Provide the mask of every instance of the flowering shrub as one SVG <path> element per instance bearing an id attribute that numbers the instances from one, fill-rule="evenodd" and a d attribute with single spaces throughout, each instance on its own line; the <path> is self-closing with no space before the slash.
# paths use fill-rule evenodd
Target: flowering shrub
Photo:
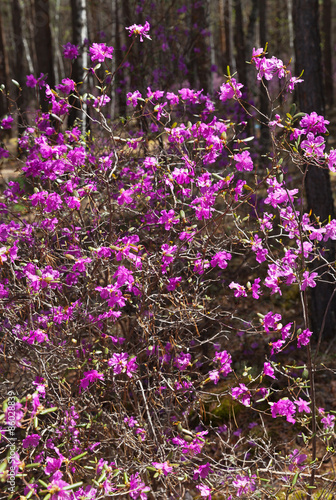
<path id="1" fill-rule="evenodd" d="M 78 125 L 67 131 L 66 117 L 70 110 L 68 94 L 76 91 L 76 83 L 67 77 L 55 92 L 46 85 L 51 114 L 40 113 L 19 140 L 25 189 L 17 182 L 10 182 L 2 194 L 0 234 L 1 280 L 0 284 L 3 411 L 1 418 L 2 458 L 0 482 L 7 488 L 7 498 L 96 499 L 110 496 L 136 498 L 183 498 L 186 489 L 205 499 L 217 494 L 230 498 L 267 496 L 271 489 L 292 488 L 292 473 L 304 488 L 310 461 L 316 463 L 316 438 L 327 445 L 334 428 L 333 415 L 315 405 L 307 294 L 321 277 L 308 269 L 313 258 L 326 259 L 316 242 L 336 239 L 336 220 L 316 221 L 303 211 L 302 194 L 286 180 L 291 160 L 303 170 L 313 161 L 322 168 L 334 169 L 333 152 L 326 154 L 324 144 L 327 121 L 316 114 L 270 118 L 270 130 L 274 148 L 273 155 L 262 161 L 255 155 L 253 138 L 244 136 L 246 122 L 226 114 L 226 100 L 240 101 L 242 85 L 230 76 L 214 100 L 200 91 L 184 88 L 175 92 L 149 91 L 144 96 L 136 89 L 128 95 L 132 125 L 110 123 L 101 110 L 108 98 L 103 84 L 100 95 L 76 96 L 92 108 L 92 133 L 83 136 Z M 275 418 L 297 426 L 306 444 L 306 454 L 292 447 L 288 456 L 280 454 L 269 439 L 266 423 Z M 293 77 L 283 62 L 259 49 L 252 53 L 258 80 L 279 78 L 286 92 L 301 80 Z M 267 313 L 259 302 L 271 303 L 272 296 L 282 297 L 288 289 L 297 291 L 302 303 L 301 325 L 285 321 L 275 307 Z M 260 365 L 239 367 L 241 337 L 257 339 L 264 355 Z M 281 359 L 281 354 L 307 346 L 309 384 L 298 366 L 295 373 Z M 89 48 L 92 62 L 106 64 L 113 56 L 113 48 L 100 43 Z M 128 27 L 129 34 L 149 39 L 149 25 Z M 234 426 L 239 407 L 250 423 L 245 431 Z M 67 43 L 64 56 L 73 59 L 78 56 L 78 48 Z M 26 84 L 39 85 L 42 80 L 30 76 Z M 9 116 L 1 122 L 4 130 L 12 125 Z M 221 417 L 216 409 L 226 405 L 229 411 Z M 147 132 L 141 131 L 141 119 L 147 121 Z M 273 472 L 278 479 L 268 484 Z M 14 372 L 21 378 L 15 383 Z"/>

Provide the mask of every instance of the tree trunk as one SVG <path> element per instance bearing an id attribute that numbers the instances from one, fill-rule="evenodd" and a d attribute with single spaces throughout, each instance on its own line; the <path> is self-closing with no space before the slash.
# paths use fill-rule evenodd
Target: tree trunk
<path id="1" fill-rule="evenodd" d="M 234 40 L 236 52 L 236 64 L 238 75 L 239 82 L 243 84 L 246 90 L 247 79 L 246 74 L 246 52 L 244 32 L 243 25 L 243 18 L 241 0 L 235 0 L 234 3 L 235 15 L 235 19 Z"/>
<path id="2" fill-rule="evenodd" d="M 49 0 L 35 0 L 34 5 L 34 39 L 37 61 L 38 77 L 40 73 L 42 73 L 47 76 L 46 81 L 53 89 L 55 84 L 53 61 L 52 43 L 49 17 Z M 48 111 L 48 102 L 45 97 L 45 92 L 42 88 L 40 92 L 41 106 L 43 111 Z"/>
<path id="3" fill-rule="evenodd" d="M 293 17 L 295 33 L 296 74 L 300 74 L 304 68 L 303 82 L 297 88 L 300 110 L 308 113 L 315 111 L 319 114 L 323 114 L 324 110 L 320 41 L 318 22 L 318 0 L 294 0 L 293 5 Z M 312 214 L 312 221 L 316 216 L 322 222 L 328 221 L 329 217 L 334 218 L 334 207 L 328 170 L 309 164 L 306 172 L 305 183 L 308 207 Z M 330 338 L 335 334 L 335 305 L 336 301 L 327 309 L 328 303 L 331 298 L 334 289 L 334 285 L 329 277 L 330 282 L 324 283 L 319 282 L 316 287 L 312 289 L 312 322 L 314 333 L 318 334 L 323 323 L 323 319 L 326 314 L 326 320 L 324 330 L 324 336 Z M 329 241 L 325 248 L 325 255 L 331 264 L 335 259 L 335 251 L 333 242 Z M 328 281 L 327 265 L 319 269 L 320 274 L 325 273 L 322 278 Z M 321 266 L 321 262 L 316 262 L 316 266 Z"/>
<path id="4" fill-rule="evenodd" d="M 72 26 L 72 44 L 79 46 L 79 55 L 73 64 L 72 77 L 76 83 L 81 94 L 85 93 L 88 84 L 84 80 L 84 72 L 83 68 L 87 68 L 88 64 L 88 56 L 84 46 L 84 41 L 88 38 L 87 15 L 87 9 L 86 0 L 71 0 Z M 87 126 L 87 106 L 84 104 L 81 112 L 79 108 L 80 104 L 77 98 L 70 99 L 72 106 L 68 121 L 69 127 L 73 126 L 74 122 L 77 118 L 81 117 L 82 121 L 82 132 L 85 133 Z"/>
<path id="5" fill-rule="evenodd" d="M 330 109 L 333 105 L 333 79 L 332 56 L 332 40 L 331 31 L 332 9 L 332 4 L 331 0 L 324 0 L 323 3 L 323 54 L 324 76 L 325 96 L 327 107 Z"/>
<path id="6" fill-rule="evenodd" d="M 229 66 L 232 75 L 235 71 L 235 67 L 233 55 L 233 45 L 232 22 L 232 7 L 231 0 L 225 0 L 224 7 L 224 22 L 225 36 L 226 58 L 227 63 Z"/>
<path id="7" fill-rule="evenodd" d="M 12 12 L 12 25 L 14 37 L 14 48 L 15 48 L 13 64 L 13 73 L 14 79 L 20 82 L 21 90 L 19 95 L 15 87 L 15 96 L 17 107 L 19 112 L 18 117 L 18 129 L 19 135 L 23 133 L 25 128 L 24 121 L 24 115 L 27 105 L 27 88 L 25 84 L 25 80 L 23 60 L 22 54 L 25 52 L 22 29 L 22 19 L 20 1 L 18 0 L 12 0 L 11 4 Z"/>
<path id="8" fill-rule="evenodd" d="M 267 82 L 264 78 L 263 84 L 260 88 L 260 110 L 261 114 L 260 121 L 260 139 L 261 153 L 264 154 L 269 151 L 270 137 L 268 123 L 267 119 L 264 117 L 268 117 L 269 113 L 269 102 L 266 89 L 268 88 Z M 261 47 L 265 48 L 267 41 L 267 19 L 266 15 L 267 11 L 267 4 L 266 0 L 259 0 L 259 39 Z"/>
<path id="9" fill-rule="evenodd" d="M 3 28 L 3 25 L 1 13 L 0 14 L 0 85 L 5 85 L 5 90 L 2 92 L 0 92 L 0 118 L 7 113 L 8 107 L 8 102 L 6 97 L 6 93 L 9 89 L 9 73 L 8 60 L 6 50 L 6 46 Z"/>

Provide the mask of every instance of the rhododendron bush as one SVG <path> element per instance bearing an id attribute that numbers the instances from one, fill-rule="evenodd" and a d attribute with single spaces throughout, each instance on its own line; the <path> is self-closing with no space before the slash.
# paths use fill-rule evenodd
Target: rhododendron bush
<path id="1" fill-rule="evenodd" d="M 197 498 L 268 498 L 280 490 L 289 493 L 295 488 L 308 489 L 315 484 L 314 472 L 320 465 L 316 452 L 317 438 L 324 446 L 325 456 L 334 453 L 329 445 L 335 418 L 327 409 L 316 407 L 308 295 L 319 279 L 336 280 L 322 247 L 324 242 L 336 239 L 336 220 L 318 221 L 305 212 L 301 182 L 292 185 L 289 167 L 303 175 L 310 162 L 335 171 L 335 152 L 325 153 L 326 120 L 315 113 L 276 115 L 277 101 L 270 101 L 269 128 L 273 147 L 268 157 L 259 157 L 257 140 L 246 135 L 247 122 L 254 120 L 243 98 L 243 86 L 231 75 L 213 98 L 188 87 L 165 92 L 148 88 L 145 96 L 134 88 L 128 97 L 130 119 L 110 122 L 104 111 L 113 74 L 109 70 L 114 48 L 95 43 L 89 50 L 91 79 L 95 77 L 97 62 L 106 68 L 105 79 L 90 93 L 81 96 L 80 86 L 67 77 L 52 90 L 42 77 L 27 76 L 27 85 L 44 88 L 50 111 L 37 115 L 19 139 L 21 176 L 5 186 L 0 205 L 1 271 L 0 280 L 2 382 L 1 451 L 0 480 L 8 498 L 82 499 L 117 498 L 186 498 L 186 492 Z M 285 97 L 300 81 L 282 61 L 258 49 L 251 56 L 258 81 L 278 79 Z M 268 425 L 277 419 L 301 436 L 300 446 L 293 441 L 281 453 L 271 438 Z M 302 311 L 290 322 L 277 306 L 291 290 L 297 297 Z M 72 95 L 79 112 L 86 115 L 91 130 L 82 130 L 80 118 L 72 131 L 66 125 Z M 151 43 L 149 23 L 127 27 L 135 42 Z M 285 358 L 305 358 L 308 368 L 287 365 Z M 257 342 L 261 356 L 251 367 L 251 346 Z M 66 44 L 65 57 L 76 58 L 79 48 Z M 323 274 L 311 269 L 312 260 L 320 259 Z M 2 129 L 10 128 L 13 120 L 10 115 L 2 120 Z M 244 415 L 245 428 L 238 428 L 239 411 Z M 3 144 L 2 157 L 10 156 Z"/>

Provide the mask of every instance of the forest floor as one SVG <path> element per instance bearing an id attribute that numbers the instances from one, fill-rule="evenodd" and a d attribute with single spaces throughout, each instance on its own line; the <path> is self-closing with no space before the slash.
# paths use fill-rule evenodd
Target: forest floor
<path id="1" fill-rule="evenodd" d="M 322 340 L 316 360 L 315 370 L 316 396 L 316 406 L 336 414 L 336 338 L 331 341 Z M 244 310 L 236 310 L 236 316 L 243 317 L 250 317 L 255 316 L 257 312 L 266 314 L 270 310 L 282 314 L 286 322 L 292 321 L 299 326 L 302 317 L 297 313 L 300 311 L 299 296 L 288 293 L 280 300 L 274 300 L 267 298 L 262 301 L 246 301 L 243 306 Z M 262 415 L 271 440 L 276 443 L 278 452 L 285 456 L 295 448 L 311 457 L 311 447 L 306 446 L 296 427 L 286 422 L 284 418 L 273 419 L 269 416 Z M 334 446 L 336 449 L 336 434 L 334 443 L 329 443 L 329 453 L 324 442 L 317 440 L 317 454 L 320 465 L 316 472 L 317 481 L 323 490 L 323 495 L 320 499 L 330 500 L 334 497 L 332 492 L 336 484 L 336 458 L 334 454 Z M 265 355 L 265 340 L 252 338 L 244 338 L 237 336 L 233 342 L 230 341 L 230 350 L 233 358 L 237 360 L 235 368 L 238 372 L 247 368 L 239 365 L 239 358 L 242 352 L 248 353 L 250 366 L 260 365 Z M 307 355 L 304 349 L 288 350 L 276 358 L 278 362 L 284 363 L 302 375 L 303 367 L 307 365 Z M 0 190 L 9 180 L 13 180 L 19 176 L 22 163 L 18 160 L 9 158 L 1 160 L 0 169 Z M 233 430 L 247 429 L 251 421 L 251 412 L 244 408 L 235 414 L 233 407 L 229 416 L 230 424 Z M 328 143 L 331 147 L 336 145 L 336 115 L 335 113 Z M 17 141 L 14 137 L 7 141 L 6 146 L 15 159 L 17 152 Z M 336 195 L 336 173 L 331 173 L 332 190 Z M 313 357 L 316 349 L 316 340 L 312 340 L 312 347 Z M 279 493 L 277 499 L 287 498 L 285 494 Z M 296 492 L 292 499 L 299 499 L 301 495 Z M 228 418 L 226 414 L 224 423 L 228 423 Z M 288 473 L 294 477 L 295 473 Z"/>

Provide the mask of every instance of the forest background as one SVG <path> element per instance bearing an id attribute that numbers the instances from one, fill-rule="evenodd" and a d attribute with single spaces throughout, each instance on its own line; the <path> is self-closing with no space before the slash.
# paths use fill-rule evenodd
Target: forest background
<path id="1" fill-rule="evenodd" d="M 132 498 L 234 497 L 277 498 L 331 498 L 335 483 L 334 470 L 335 315 L 334 235 L 333 160 L 329 169 L 308 157 L 303 145 L 278 141 L 269 122 L 275 111 L 286 117 L 286 132 L 292 133 L 297 112 L 317 113 L 319 132 L 328 134 L 328 149 L 334 145 L 334 54 L 333 25 L 336 5 L 330 0 L 223 0 L 193 1 L 3 0 L 0 5 L 0 112 L 3 142 L 2 177 L 5 201 L 14 204 L 7 221 L 15 239 L 18 225 L 34 227 L 33 245 L 22 228 L 21 268 L 13 266 L 18 241 L 1 233 L 7 246 L 2 247 L 1 330 L 4 385 L 8 390 L 0 420 L 8 423 L 8 408 L 15 392 L 17 450 L 15 494 L 7 490 L 5 498 L 43 496 L 52 500 L 128 495 Z M 314 241 L 313 258 L 300 263 L 286 283 L 284 273 L 259 302 L 239 300 L 250 292 L 257 300 L 260 278 L 250 256 L 268 249 L 270 262 L 278 262 L 287 235 L 268 235 L 270 219 L 262 221 L 265 248 L 257 246 L 255 219 L 260 223 L 265 205 L 259 204 L 257 194 L 266 197 L 267 178 L 278 179 L 267 188 L 268 198 L 288 174 L 287 202 L 298 187 L 312 221 L 310 226 L 302 213 L 301 245 Z M 175 260 L 177 229 L 193 219 L 188 205 L 175 198 L 170 178 L 172 166 L 187 157 L 160 139 L 162 103 L 146 114 L 156 90 L 188 96 L 176 121 L 188 116 L 187 129 L 193 130 L 194 138 L 176 123 L 161 132 L 175 137 L 199 161 L 197 187 L 202 194 L 221 185 L 222 206 L 217 200 L 218 219 L 229 222 L 208 230 L 208 214 L 181 233 L 188 244 L 195 235 L 195 245 Z M 20 167 L 26 170 L 25 153 L 34 155 L 41 142 L 24 152 L 29 134 L 44 133 L 49 126 L 55 129 L 48 139 L 50 148 L 74 126 L 75 144 L 69 132 L 68 149 L 86 157 L 85 147 L 92 152 L 83 169 L 74 159 L 80 196 L 68 197 L 65 174 L 58 185 L 42 171 L 41 181 L 22 179 Z M 228 89 L 237 105 L 218 115 L 222 142 L 226 141 L 225 129 L 244 127 L 227 135 L 228 142 L 237 140 L 229 156 L 209 167 L 213 180 L 207 178 L 206 162 L 197 128 L 206 115 L 191 107 L 197 105 L 220 99 Z M 285 93 L 282 80 L 255 77 L 258 46 L 282 60 L 281 65 L 303 79 L 291 95 Z M 229 189 L 229 176 L 221 177 L 234 158 L 239 172 L 250 172 L 250 163 L 244 163 L 251 139 L 256 172 L 251 197 Z M 132 186 L 143 164 L 156 171 L 155 156 L 160 168 L 147 208 L 131 198 L 139 187 Z M 67 120 L 56 113 L 59 92 L 49 93 L 30 82 L 44 81 L 52 89 L 59 88 L 65 75 L 76 82 L 80 104 L 70 94 Z M 99 154 L 110 163 L 116 149 L 122 165 L 98 175 L 100 187 L 95 191 L 94 155 L 100 173 Z M 93 64 L 93 43 L 114 48 L 109 67 Z M 150 24 L 151 42 L 130 38 L 125 26 Z M 12 457 L 1 448 L 2 484 L 10 477 Z M 59 191 L 67 205 L 58 233 L 57 223 L 45 218 L 52 210 L 61 219 Z M 245 287 L 232 281 L 228 292 L 222 273 L 232 258 L 230 279 L 245 280 Z M 63 58 L 68 43 L 79 47 L 78 58 Z M 270 356 L 265 354 L 270 332 L 276 336 L 281 330 L 284 346 L 272 337 Z M 278 284 L 293 284 L 300 285 L 295 293 L 281 293 Z M 190 182 L 187 174 L 172 172 L 177 185 Z M 74 245 L 63 237 L 75 226 Z M 291 167 L 282 171 L 280 156 L 284 155 Z M 148 237 L 144 220 L 156 227 Z M 278 416 L 287 418 L 276 426 L 271 421 Z M 49 210 L 49 195 L 55 198 L 55 208 Z M 109 296 L 114 279 L 116 302 Z M 283 327 L 280 312 L 291 321 Z M 252 314 L 259 315 L 260 325 L 252 322 Z M 219 266 L 219 282 L 211 272 Z M 307 346 L 311 334 L 314 357 Z M 8 126 L 7 116 L 14 117 L 13 127 Z M 165 190 L 166 202 L 156 200 Z M 330 121 L 329 133 L 321 114 Z M 58 268 L 66 285 L 63 293 Z M 259 385 L 272 379 L 267 390 Z M 41 402 L 47 388 L 50 399 Z M 242 97 L 236 80 L 244 86 Z M 81 303 L 83 293 L 87 299 L 85 308 Z M 305 165 L 296 158 L 299 150 Z M 134 172 L 126 182 L 129 168 Z"/>

